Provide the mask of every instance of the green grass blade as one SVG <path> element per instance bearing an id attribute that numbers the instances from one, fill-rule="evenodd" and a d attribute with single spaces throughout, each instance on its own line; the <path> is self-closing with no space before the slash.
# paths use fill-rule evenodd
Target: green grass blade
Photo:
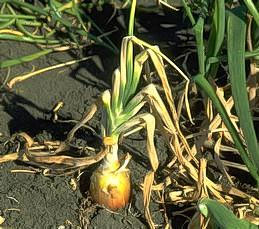
<path id="1" fill-rule="evenodd" d="M 253 47 L 254 49 L 258 49 L 259 47 L 259 27 L 254 20 L 252 23 L 251 34 L 252 32 L 252 39 Z M 259 2 L 258 0 L 255 4 L 256 8 L 259 9 Z M 259 60 L 259 57 L 257 57 L 256 60 Z"/>
<path id="2" fill-rule="evenodd" d="M 258 57 L 259 59 L 259 48 L 250 52 L 249 51 L 245 52 L 245 57 L 246 59 L 254 57 Z"/>
<path id="3" fill-rule="evenodd" d="M 52 50 L 54 49 L 47 49 L 30 55 L 20 57 L 15 59 L 9 60 L 7 60 L 0 62 L 0 68 L 10 67 L 15 65 L 20 64 L 27 62 L 29 62 L 40 57 L 48 54 L 54 51 Z"/>
<path id="4" fill-rule="evenodd" d="M 246 5 L 249 11 L 252 15 L 253 16 L 255 21 L 256 21 L 257 26 L 259 26 L 259 14 L 258 10 L 254 4 L 252 0 L 244 0 L 244 2 Z"/>
<path id="5" fill-rule="evenodd" d="M 210 226 L 216 226 L 222 229 L 251 229 L 258 229 L 258 226 L 249 222 L 245 220 L 238 219 L 233 213 L 233 212 L 226 207 L 215 200 L 211 200 L 211 199 L 206 198 L 202 200 L 201 200 L 198 205 L 200 211 L 206 218 L 210 216 Z M 211 225 L 212 223 L 217 224 L 215 225 Z"/>
<path id="6" fill-rule="evenodd" d="M 36 16 L 30 15 L 16 14 L 17 15 L 11 14 L 0 14 L 0 18 L 3 19 L 21 19 L 32 20 L 36 20 L 37 18 Z"/>
<path id="7" fill-rule="evenodd" d="M 214 11 L 213 18 L 210 35 L 209 36 L 208 44 L 207 57 L 215 57 L 217 56 L 223 42 L 225 33 L 225 2 L 220 0 L 216 0 L 214 3 Z"/>
<path id="8" fill-rule="evenodd" d="M 199 17 L 199 18 L 196 25 L 193 28 L 195 33 L 198 56 L 199 68 L 199 73 L 204 74 L 205 74 L 205 55 L 204 50 L 203 35 L 204 19 L 201 17 Z"/>
<path id="9" fill-rule="evenodd" d="M 246 51 L 245 54 L 245 59 L 248 59 L 258 57 L 259 59 L 259 48 L 257 49 L 252 50 L 254 51 Z M 220 59 L 220 61 L 225 62 L 227 61 L 227 55 L 223 55 L 225 56 L 221 56 L 218 58 L 218 62 Z"/>
<path id="10" fill-rule="evenodd" d="M 120 60 L 120 88 L 118 104 L 119 106 L 119 110 L 122 110 L 123 106 L 123 105 L 125 90 L 127 79 L 126 80 L 127 72 L 126 64 L 127 58 L 127 46 L 129 38 L 130 37 L 124 37 L 122 41 L 121 47 Z"/>
<path id="11" fill-rule="evenodd" d="M 129 21 L 128 34 L 129 36 L 133 36 L 134 34 L 134 26 L 135 16 L 136 4 L 136 0 L 132 0 L 131 6 L 130 17 Z"/>
<path id="12" fill-rule="evenodd" d="M 133 42 L 129 39 L 127 43 L 126 60 L 126 84 L 124 93 L 123 104 L 125 105 L 128 101 L 129 95 L 134 93 L 131 86 L 133 79 L 133 74 L 134 68 L 133 70 L 134 65 L 133 60 L 134 62 L 133 49 Z M 136 0 L 133 0 L 131 4 L 130 18 L 129 19 L 128 34 L 129 36 L 133 36 L 134 32 L 135 12 L 136 8 Z"/>
<path id="13" fill-rule="evenodd" d="M 185 14 L 186 13 L 188 17 L 191 22 L 192 26 L 194 26 L 196 22 L 195 21 L 193 14 L 192 16 L 192 11 L 190 7 L 188 5 L 186 0 L 182 0 L 182 3 L 185 10 Z"/>
<path id="14" fill-rule="evenodd" d="M 250 109 L 246 86 L 245 58 L 246 29 L 245 14 L 245 10 L 242 6 L 233 10 L 229 15 L 228 22 L 227 35 L 228 59 L 230 76 L 232 93 L 234 101 L 236 111 L 238 115 L 240 123 L 240 126 L 243 132 L 249 153 L 254 164 L 259 169 L 259 149 L 255 132 Z"/>
<path id="15" fill-rule="evenodd" d="M 124 93 L 123 104 L 126 104 L 128 101 L 129 95 L 134 93 L 131 86 L 133 79 L 133 70 L 134 72 L 133 66 L 133 62 L 134 58 L 133 53 L 133 42 L 130 40 L 129 39 L 127 44 L 126 65 L 126 84 Z"/>
<path id="16" fill-rule="evenodd" d="M 42 35 L 35 35 L 32 33 L 31 33 L 25 29 L 25 27 L 21 24 L 19 19 L 14 20 L 16 21 L 16 25 L 19 30 L 27 36 L 35 39 L 44 39 L 48 36 Z"/>
<path id="17" fill-rule="evenodd" d="M 120 106 L 119 102 L 120 94 L 120 84 L 121 82 L 120 77 L 121 79 L 120 71 L 119 69 L 115 69 L 115 70 L 112 77 L 112 92 L 111 90 L 112 96 L 111 106 L 112 112 L 116 115 L 118 115 L 120 112 Z"/>
<path id="18" fill-rule="evenodd" d="M 0 34 L 0 39 L 7 40 L 11 40 L 25 42 L 31 43 L 46 44 L 52 45 L 56 44 L 60 44 L 63 42 L 56 40 L 40 39 L 34 39 L 30 37 L 23 36 L 10 34 Z"/>
<path id="19" fill-rule="evenodd" d="M 134 61 L 134 69 L 133 78 L 131 84 L 131 92 L 128 96 L 128 98 L 134 94 L 135 94 L 139 81 L 140 77 L 142 73 L 143 65 L 144 67 L 144 62 L 147 60 L 148 56 L 148 55 L 146 51 L 142 51 L 142 52 L 135 56 Z"/>
<path id="20" fill-rule="evenodd" d="M 15 19 L 11 19 L 2 23 L 0 23 L 0 29 L 3 29 L 8 27 L 9 26 L 10 26 L 15 23 Z"/>
<path id="21" fill-rule="evenodd" d="M 206 77 L 210 77 L 213 78 L 215 77 L 218 70 L 219 63 L 211 63 L 211 58 L 214 58 L 218 56 L 218 53 L 222 45 L 224 39 L 225 31 L 225 2 L 220 0 L 216 0 L 215 2 L 214 0 L 214 12 L 212 20 L 211 29 L 207 46 L 206 63 Z"/>

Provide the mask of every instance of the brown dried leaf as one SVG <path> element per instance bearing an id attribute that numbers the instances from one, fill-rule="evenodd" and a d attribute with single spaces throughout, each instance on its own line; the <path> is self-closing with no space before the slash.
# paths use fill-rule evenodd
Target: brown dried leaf
<path id="1" fill-rule="evenodd" d="M 149 206 L 151 194 L 152 185 L 154 180 L 154 172 L 150 171 L 145 177 L 144 181 L 143 190 L 144 202 L 144 206 L 145 218 L 147 219 L 149 226 L 151 229 L 155 229 L 155 226 L 153 220 L 152 222 L 152 217 L 150 211 Z"/>

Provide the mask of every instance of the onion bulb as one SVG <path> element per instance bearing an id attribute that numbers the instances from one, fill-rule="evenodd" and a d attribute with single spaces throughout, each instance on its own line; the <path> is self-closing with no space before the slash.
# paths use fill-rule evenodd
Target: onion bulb
<path id="1" fill-rule="evenodd" d="M 94 201 L 104 207 L 110 210 L 115 211 L 126 206 L 128 203 L 130 198 L 131 190 L 130 174 L 128 169 L 124 166 L 120 166 L 119 161 L 107 164 L 109 165 L 99 167 L 93 174 L 91 178 L 90 193 Z"/>

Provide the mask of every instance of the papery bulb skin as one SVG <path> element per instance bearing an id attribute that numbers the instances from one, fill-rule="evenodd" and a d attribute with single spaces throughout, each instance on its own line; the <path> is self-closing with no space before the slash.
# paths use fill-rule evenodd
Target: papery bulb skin
<path id="1" fill-rule="evenodd" d="M 125 207 L 128 203 L 130 198 L 131 190 L 130 174 L 128 169 L 118 170 L 120 165 L 118 161 L 117 163 L 114 163 L 105 169 L 102 166 L 94 172 L 91 178 L 90 193 L 92 197 L 95 202 L 110 210 L 115 211 Z"/>

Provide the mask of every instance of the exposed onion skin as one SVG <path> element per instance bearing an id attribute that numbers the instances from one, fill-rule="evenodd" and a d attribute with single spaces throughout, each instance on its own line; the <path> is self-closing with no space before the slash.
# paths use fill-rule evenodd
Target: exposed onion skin
<path id="1" fill-rule="evenodd" d="M 115 165 L 113 165 L 108 169 L 104 169 L 101 167 L 94 172 L 91 178 L 90 193 L 94 201 L 99 204 L 110 210 L 115 211 L 126 206 L 129 202 L 131 191 L 131 186 L 129 170 L 124 168 L 122 171 L 118 170 L 119 166 L 119 162 Z"/>

